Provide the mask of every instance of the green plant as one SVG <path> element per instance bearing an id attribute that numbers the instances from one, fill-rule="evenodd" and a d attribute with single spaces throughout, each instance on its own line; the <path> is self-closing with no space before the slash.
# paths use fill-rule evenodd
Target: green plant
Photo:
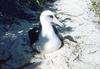
<path id="1" fill-rule="evenodd" d="M 92 2 L 92 7 L 93 11 L 97 14 L 96 15 L 100 17 L 100 3 L 98 2 Z"/>
<path id="2" fill-rule="evenodd" d="M 91 1 L 92 3 L 91 9 L 94 13 L 95 11 L 96 17 L 99 17 L 98 23 L 100 23 L 100 1 L 96 0 Z"/>

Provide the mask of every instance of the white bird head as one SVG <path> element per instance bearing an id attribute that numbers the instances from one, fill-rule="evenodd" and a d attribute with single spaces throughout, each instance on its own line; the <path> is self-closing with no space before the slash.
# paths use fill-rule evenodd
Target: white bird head
<path id="1" fill-rule="evenodd" d="M 62 27 L 65 25 L 60 22 L 59 21 L 56 17 L 54 13 L 52 11 L 48 10 L 45 11 L 43 11 L 40 16 L 40 21 L 43 23 L 48 22 L 49 23 L 58 25 Z"/>

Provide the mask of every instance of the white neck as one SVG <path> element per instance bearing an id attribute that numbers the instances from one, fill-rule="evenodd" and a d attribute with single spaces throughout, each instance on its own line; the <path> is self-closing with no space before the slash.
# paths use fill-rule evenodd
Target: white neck
<path id="1" fill-rule="evenodd" d="M 49 36 L 47 37 L 54 35 L 55 35 L 55 33 L 51 24 L 49 20 L 48 21 L 44 18 L 46 17 L 41 17 L 40 19 L 42 28 L 41 35 L 44 36 Z"/>

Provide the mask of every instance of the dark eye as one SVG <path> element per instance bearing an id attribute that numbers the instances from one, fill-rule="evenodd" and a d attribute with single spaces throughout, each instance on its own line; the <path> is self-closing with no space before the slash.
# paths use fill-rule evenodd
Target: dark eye
<path id="1" fill-rule="evenodd" d="M 49 15 L 50 18 L 53 18 L 53 15 Z"/>

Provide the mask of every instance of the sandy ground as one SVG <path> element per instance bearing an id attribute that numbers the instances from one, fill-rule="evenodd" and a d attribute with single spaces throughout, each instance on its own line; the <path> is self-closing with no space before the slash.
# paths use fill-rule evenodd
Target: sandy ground
<path id="1" fill-rule="evenodd" d="M 68 32 L 66 31 L 65 33 L 61 33 L 63 37 L 64 36 L 71 35 L 74 39 L 75 41 L 76 39 L 77 43 L 71 41 L 67 39 L 65 39 L 64 44 L 64 46 L 59 50 L 55 52 L 50 54 L 46 54 L 46 59 L 44 59 L 40 62 L 43 62 L 38 66 L 42 69 L 100 69 L 100 58 L 99 60 L 100 56 L 100 31 L 97 29 L 94 15 L 95 15 L 92 11 L 91 12 L 89 8 L 91 4 L 92 3 L 88 0 L 60 0 L 54 3 L 54 8 L 57 8 L 58 12 L 57 10 L 57 16 L 62 20 L 67 19 L 63 22 L 66 26 L 67 27 L 71 27 L 73 31 L 72 32 Z M 69 18 L 71 19 L 68 19 Z"/>
<path id="2" fill-rule="evenodd" d="M 67 31 L 59 33 L 64 37 L 70 35 L 76 42 L 73 41 L 69 39 L 65 39 L 64 42 L 64 46 L 60 49 L 53 53 L 47 54 L 46 53 L 44 58 L 43 55 L 39 54 L 35 54 L 31 52 L 32 50 L 29 46 L 28 32 L 31 27 L 35 26 L 29 23 L 25 20 L 18 20 L 19 23 L 20 21 L 20 25 L 14 24 L 11 25 L 13 26 L 5 25 L 5 26 L 1 25 L 2 26 L 0 29 L 2 37 L 0 35 L 0 69 L 100 69 L 100 26 L 98 26 L 98 25 L 95 20 L 96 20 L 94 16 L 95 14 L 91 11 L 90 11 L 89 7 L 91 4 L 90 0 L 59 0 L 55 2 L 53 7 L 50 8 L 54 9 L 58 9 L 56 11 L 57 15 L 62 22 L 63 23 L 65 24 L 66 28 L 69 27 L 71 27 L 71 31 Z M 6 32 L 4 32 L 5 30 L 3 27 L 5 27 L 9 30 Z M 4 30 L 3 33 L 2 30 L 3 30 Z M 65 21 L 62 21 L 63 20 Z"/>

